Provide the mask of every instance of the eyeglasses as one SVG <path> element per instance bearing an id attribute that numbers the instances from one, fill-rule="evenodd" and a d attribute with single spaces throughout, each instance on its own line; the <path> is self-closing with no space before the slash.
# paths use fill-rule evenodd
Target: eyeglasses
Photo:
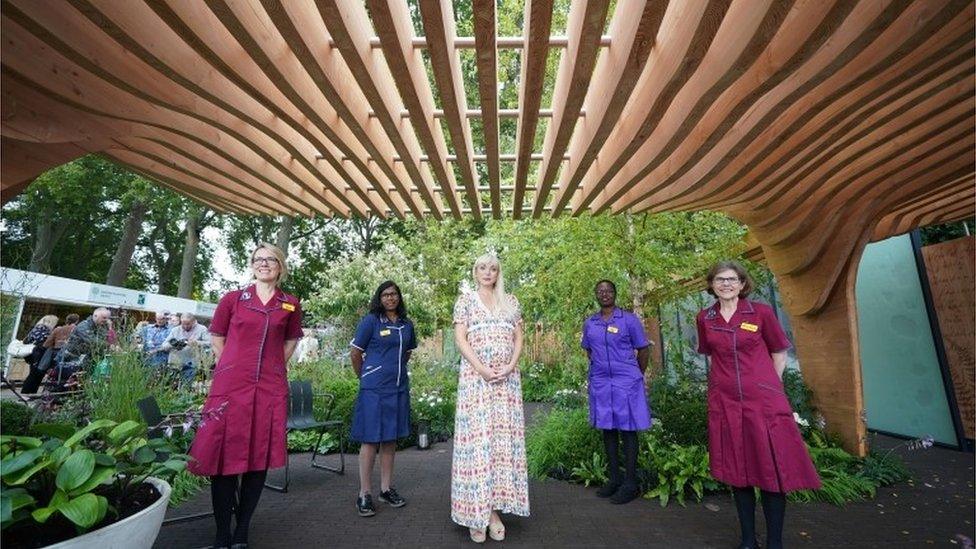
<path id="1" fill-rule="evenodd" d="M 741 282 L 741 279 L 738 277 L 717 277 L 712 280 L 716 283 L 719 284 L 735 285 Z"/>
<path id="2" fill-rule="evenodd" d="M 279 265 L 279 260 L 274 257 L 254 257 L 252 260 L 252 265 L 256 266 L 264 264 L 264 265 L 275 266 Z"/>

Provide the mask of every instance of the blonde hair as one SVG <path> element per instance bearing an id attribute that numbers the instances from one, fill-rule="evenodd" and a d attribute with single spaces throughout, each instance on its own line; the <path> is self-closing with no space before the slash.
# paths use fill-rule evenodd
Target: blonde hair
<path id="1" fill-rule="evenodd" d="M 514 309 L 512 301 L 505 292 L 503 272 L 499 259 L 494 254 L 488 253 L 477 258 L 474 263 L 472 269 L 472 277 L 474 281 L 475 291 L 480 287 L 477 275 L 477 271 L 478 267 L 484 265 L 498 267 L 498 274 L 493 291 L 494 302 L 490 309 L 493 314 L 500 315 L 506 315 L 511 313 Z"/>
<path id="2" fill-rule="evenodd" d="M 44 325 L 52 329 L 56 327 L 58 323 L 59 319 L 56 315 L 48 314 L 39 319 L 35 326 Z"/>
<path id="3" fill-rule="evenodd" d="M 253 250 L 250 256 L 251 264 L 258 250 L 263 249 L 267 250 L 278 260 L 279 266 L 279 274 L 276 280 L 276 284 L 280 284 L 285 281 L 288 275 L 288 269 L 286 263 L 286 259 L 284 251 L 280 248 L 272 244 L 265 242 L 260 242 Z"/>

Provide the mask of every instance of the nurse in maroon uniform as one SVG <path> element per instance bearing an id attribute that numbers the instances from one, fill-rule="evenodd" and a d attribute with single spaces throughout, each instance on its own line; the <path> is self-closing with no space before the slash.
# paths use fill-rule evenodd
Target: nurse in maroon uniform
<path id="1" fill-rule="evenodd" d="M 287 274 L 284 253 L 273 245 L 262 243 L 251 255 L 250 262 L 255 281 L 246 289 L 229 292 L 220 300 L 211 324 L 212 346 L 217 360 L 209 395 L 203 409 L 203 419 L 189 453 L 194 459 L 188 467 L 193 474 L 210 476 L 213 508 L 217 529 L 214 547 L 246 547 L 249 524 L 263 488 L 268 469 L 284 466 L 287 460 L 286 431 L 288 389 L 286 363 L 303 334 L 301 328 L 301 308 L 298 299 L 281 291 L 278 286 Z M 236 517 L 236 526 L 232 536 L 230 528 L 232 515 Z"/>
<path id="2" fill-rule="evenodd" d="M 786 364 L 786 351 L 791 346 L 770 306 L 746 300 L 753 286 L 745 270 L 738 262 L 717 263 L 707 274 L 708 292 L 718 298 L 715 304 L 701 311 L 697 318 L 699 352 L 709 356 L 708 391 L 708 423 L 710 468 L 714 478 L 732 487 L 742 533 L 740 548 L 756 548 L 754 487 L 761 489 L 763 509 L 767 525 L 767 548 L 774 549 L 782 547 L 782 532 L 787 492 L 806 489 L 819 489 L 821 484 L 796 423 L 781 380 Z"/>

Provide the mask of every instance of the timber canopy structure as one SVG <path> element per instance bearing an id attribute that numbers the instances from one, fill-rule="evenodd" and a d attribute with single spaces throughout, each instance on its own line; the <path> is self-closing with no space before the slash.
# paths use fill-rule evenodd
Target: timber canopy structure
<path id="1" fill-rule="evenodd" d="M 553 35 L 554 0 L 525 0 L 521 36 L 499 36 L 495 0 L 473 0 L 473 36 L 458 36 L 452 0 L 388 0 L 4 0 L 2 4 L 2 199 L 9 200 L 42 171 L 94 151 L 218 210 L 247 214 L 458 218 L 543 216 L 704 209 L 723 211 L 747 224 L 777 278 L 794 325 L 803 372 L 830 427 L 855 451 L 866 451 L 853 288 L 857 265 L 865 244 L 924 225 L 970 217 L 974 210 L 974 6 L 971 1 L 711 0 L 593 0 L 569 2 L 564 34 Z M 518 108 L 499 105 L 498 57 L 507 49 L 519 53 Z M 514 150 L 501 150 L 498 125 L 515 120 Z M 470 104 L 462 70 L 475 70 L 477 104 Z M 463 63 L 463 50 L 473 50 L 474 63 Z M 554 61 L 555 82 L 545 82 Z"/>

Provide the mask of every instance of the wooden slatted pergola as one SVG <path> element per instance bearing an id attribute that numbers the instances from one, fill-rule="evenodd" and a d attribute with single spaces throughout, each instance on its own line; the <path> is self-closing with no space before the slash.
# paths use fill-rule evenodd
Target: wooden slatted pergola
<path id="1" fill-rule="evenodd" d="M 725 211 L 748 225 L 779 281 L 794 324 L 803 370 L 829 423 L 858 452 L 865 449 L 853 284 L 859 257 L 866 243 L 927 224 L 969 217 L 974 212 L 974 3 L 969 0 L 669 0 L 571 1 L 564 35 L 553 36 L 553 0 L 525 0 L 522 36 L 498 36 L 495 0 L 474 0 L 473 36 L 458 36 L 452 0 L 126 0 L 2 0 L 2 199 L 7 201 L 44 170 L 94 151 L 219 210 L 247 214 L 460 218 L 464 216 L 514 217 L 704 209 Z M 500 105 L 497 67 L 501 49 L 519 50 L 518 106 Z M 469 104 L 460 52 L 473 48 L 479 105 Z M 501 151 L 498 128 L 506 117 L 517 120 L 515 148 Z M 560 52 L 549 105 L 545 74 L 554 48 Z M 506 163 L 514 163 L 512 177 L 501 177 Z"/>

